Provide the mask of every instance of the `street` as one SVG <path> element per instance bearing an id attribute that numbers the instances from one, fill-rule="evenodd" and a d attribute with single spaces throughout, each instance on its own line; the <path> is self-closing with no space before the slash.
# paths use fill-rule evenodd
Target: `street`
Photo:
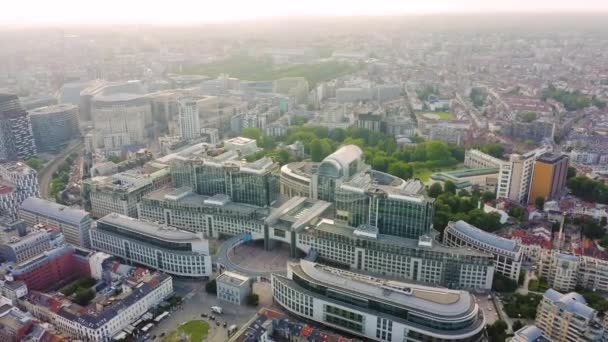
<path id="1" fill-rule="evenodd" d="M 84 144 L 81 140 L 77 140 L 71 144 L 51 161 L 42 169 L 38 172 L 38 176 L 41 198 L 52 200 L 55 199 L 48 199 L 49 195 L 50 185 L 52 178 L 53 174 L 58 168 L 67 158 L 70 154 L 74 152 L 78 152 L 84 148 Z"/>

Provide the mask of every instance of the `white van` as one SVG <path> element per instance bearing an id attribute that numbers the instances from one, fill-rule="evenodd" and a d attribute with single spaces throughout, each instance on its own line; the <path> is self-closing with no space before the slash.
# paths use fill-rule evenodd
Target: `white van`
<path id="1" fill-rule="evenodd" d="M 222 307 L 216 306 L 212 306 L 211 309 L 211 311 L 217 314 L 220 314 L 221 315 L 223 311 Z"/>
<path id="2" fill-rule="evenodd" d="M 227 332 L 228 336 L 232 336 L 233 334 L 237 332 L 238 328 L 238 326 L 234 324 L 229 327 Z"/>

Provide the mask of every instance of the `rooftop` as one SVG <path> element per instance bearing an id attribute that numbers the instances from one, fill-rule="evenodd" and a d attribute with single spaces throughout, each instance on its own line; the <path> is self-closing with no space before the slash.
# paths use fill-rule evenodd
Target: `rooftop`
<path id="1" fill-rule="evenodd" d="M 41 115 L 45 115 L 63 112 L 71 110 L 76 110 L 79 108 L 75 105 L 69 104 L 58 104 L 56 105 L 37 108 L 29 111 L 27 112 L 31 115 L 29 116 Z"/>
<path id="2" fill-rule="evenodd" d="M 22 202 L 20 209 L 31 212 L 47 217 L 62 221 L 66 221 L 73 224 L 79 225 L 84 220 L 90 218 L 89 213 L 83 210 L 64 206 L 55 202 L 50 201 L 35 197 L 29 197 Z"/>
<path id="3" fill-rule="evenodd" d="M 451 227 L 455 230 L 476 240 L 497 248 L 503 250 L 510 252 L 517 252 L 519 248 L 516 242 L 512 240 L 507 239 L 494 234 L 486 232 L 464 221 L 460 220 L 455 222 L 452 221 L 448 223 L 448 227 Z"/>
<path id="4" fill-rule="evenodd" d="M 454 255 L 464 255 L 491 258 L 489 254 L 483 253 L 473 249 L 467 248 L 458 248 L 450 247 L 437 243 L 432 244 L 431 247 L 421 247 L 418 240 L 380 234 L 377 234 L 375 238 L 371 236 L 359 234 L 360 232 L 369 231 L 369 228 L 356 228 L 345 225 L 336 224 L 334 221 L 327 219 L 323 219 L 313 228 L 315 229 L 308 228 L 308 234 L 315 234 L 315 231 L 322 231 L 344 236 L 354 239 L 371 239 L 379 242 L 380 243 L 411 249 L 429 249 L 433 251 Z"/>
<path id="5" fill-rule="evenodd" d="M 114 213 L 105 216 L 98 220 L 98 224 L 101 223 L 121 228 L 157 239 L 166 241 L 187 243 L 188 242 L 197 242 L 201 240 L 201 237 L 193 233 L 163 226 L 155 223 L 137 220 L 137 219 Z"/>
<path id="6" fill-rule="evenodd" d="M 562 154 L 562 155 L 550 153 L 545 153 L 541 155 L 541 156 L 537 158 L 537 162 L 538 161 L 549 164 L 554 164 L 562 160 L 567 158 L 567 156 Z"/>
<path id="7" fill-rule="evenodd" d="M 394 281 L 335 268 L 302 259 L 299 263 L 290 265 L 294 272 L 312 282 L 352 293 L 362 297 L 420 312 L 424 312 L 436 316 L 452 317 L 466 315 L 474 308 L 475 302 L 472 296 L 466 291 L 451 290 L 434 287 L 429 287 L 416 284 Z"/>
<path id="8" fill-rule="evenodd" d="M 581 316 L 589 320 L 594 318 L 595 314 L 595 310 L 594 310 L 588 306 L 586 301 L 583 296 L 575 292 L 571 292 L 567 294 L 563 294 L 553 289 L 549 289 L 544 293 L 544 297 L 548 299 L 558 306 L 562 309 L 567 311 Z"/>
<path id="9" fill-rule="evenodd" d="M 246 276 L 238 273 L 227 271 L 225 271 L 218 276 L 217 279 L 218 282 L 227 283 L 231 283 L 229 284 L 240 286 L 249 281 L 249 277 Z"/>

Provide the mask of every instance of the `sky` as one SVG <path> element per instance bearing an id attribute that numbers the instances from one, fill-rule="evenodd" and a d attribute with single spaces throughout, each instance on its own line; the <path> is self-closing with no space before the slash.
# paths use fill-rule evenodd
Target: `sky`
<path id="1" fill-rule="evenodd" d="M 292 16 L 345 16 L 426 14 L 508 12 L 587 12 L 591 13 L 608 12 L 608 0 L 1 0 L 0 25 L 73 24 L 132 23 L 138 24 L 201 23 L 210 23 Z"/>

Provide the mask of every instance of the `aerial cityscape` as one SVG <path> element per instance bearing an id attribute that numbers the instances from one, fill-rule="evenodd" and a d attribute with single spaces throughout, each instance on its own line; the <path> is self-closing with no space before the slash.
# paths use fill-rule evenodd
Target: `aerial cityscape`
<path id="1" fill-rule="evenodd" d="M 202 5 L 178 0 L 162 20 L 163 6 L 140 3 L 141 12 L 126 0 L 124 13 L 114 14 L 118 1 L 85 10 L 80 5 L 68 12 L 66 0 L 29 12 L 25 4 L 7 5 L 15 16 L 0 13 L 0 342 L 102 341 L 319 342 L 341 341 L 442 342 L 608 342 L 608 4 L 588 0 L 573 4 L 557 0 L 506 1 L 493 7 L 476 0 L 462 0 L 461 7 L 439 0 L 418 5 L 329 1 L 326 8 L 317 0 L 301 7 L 269 0 L 267 11 L 240 0 L 214 6 L 197 21 Z"/>

